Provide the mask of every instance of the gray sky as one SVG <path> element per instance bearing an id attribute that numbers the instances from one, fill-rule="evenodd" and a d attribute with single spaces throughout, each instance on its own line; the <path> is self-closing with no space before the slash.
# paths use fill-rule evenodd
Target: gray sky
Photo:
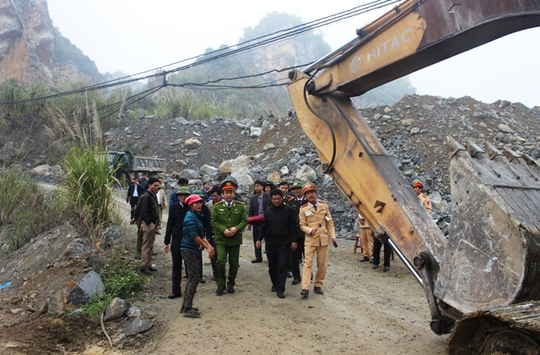
<path id="1" fill-rule="evenodd" d="M 305 22 L 311 21 L 359 6 L 369 0 L 314 1 L 310 0 L 275 0 L 263 3 L 241 0 L 218 1 L 214 0 L 196 1 L 159 0 L 47 0 L 53 24 L 66 37 L 95 62 L 100 72 L 120 71 L 132 74 L 156 68 L 201 54 L 209 47 L 216 49 L 222 44 L 235 45 L 243 33 L 243 28 L 256 26 L 266 14 L 276 11 L 298 16 Z M 540 78 L 539 63 L 540 27 L 513 34 L 412 74 L 411 79 L 419 94 L 438 95 L 444 97 L 456 97 L 469 96 L 489 104 L 499 99 L 522 103 L 529 107 L 540 106 L 540 96 L 536 91 Z M 355 29 L 362 27 L 388 11 L 389 7 L 318 29 L 334 50 L 355 38 Z"/>

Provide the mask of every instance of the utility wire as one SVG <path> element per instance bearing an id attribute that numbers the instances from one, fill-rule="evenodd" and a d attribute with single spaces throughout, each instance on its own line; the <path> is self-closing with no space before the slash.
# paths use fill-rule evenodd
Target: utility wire
<path id="1" fill-rule="evenodd" d="M 14 101 L 0 102 L 0 105 L 14 104 L 40 100 L 45 100 L 70 95 L 105 89 L 163 76 L 165 82 L 166 75 L 191 68 L 200 65 L 231 56 L 259 47 L 267 45 L 293 37 L 298 36 L 306 32 L 344 20 L 400 1 L 402 0 L 377 0 L 369 3 L 316 20 L 281 30 L 245 41 L 234 46 L 228 46 L 205 54 L 192 57 L 167 65 L 135 74 L 93 85 L 77 89 L 34 98 Z M 184 63 L 191 60 L 195 60 L 195 62 L 168 70 L 143 76 L 139 75 L 169 67 L 177 64 Z M 149 89 L 145 92 L 157 89 L 156 91 L 166 86 L 178 86 L 181 84 L 165 84 Z M 240 88 L 231 85 L 229 88 Z M 255 76 L 262 75 L 257 73 Z"/>

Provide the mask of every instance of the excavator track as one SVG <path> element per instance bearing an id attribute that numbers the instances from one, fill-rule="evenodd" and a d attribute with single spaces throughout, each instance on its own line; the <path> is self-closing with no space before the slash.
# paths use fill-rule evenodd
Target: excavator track
<path id="1" fill-rule="evenodd" d="M 449 355 L 486 354 L 540 355 L 540 301 L 520 303 L 492 309 L 487 311 L 480 311 L 468 314 L 457 322 L 453 332 L 449 338 Z"/>

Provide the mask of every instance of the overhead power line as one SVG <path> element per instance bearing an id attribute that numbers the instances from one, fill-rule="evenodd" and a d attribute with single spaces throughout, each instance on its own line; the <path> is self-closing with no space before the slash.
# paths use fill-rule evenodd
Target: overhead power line
<path id="1" fill-rule="evenodd" d="M 220 88 L 250 89 L 272 86 L 277 86 L 285 84 L 263 84 L 251 86 L 215 85 L 215 83 L 226 80 L 236 80 L 250 77 L 263 76 L 268 72 L 233 78 L 222 78 L 202 83 L 195 83 L 173 84 L 166 83 L 166 76 L 170 74 L 239 54 L 243 52 L 298 36 L 315 29 L 333 24 L 340 21 L 378 9 L 402 1 L 400 0 L 377 0 L 361 5 L 348 10 L 285 29 L 280 30 L 239 43 L 233 46 L 226 46 L 208 53 L 188 58 L 163 66 L 120 78 L 76 89 L 24 100 L 0 102 L 0 105 L 15 104 L 39 100 L 44 100 L 93 91 L 97 91 L 163 76 L 163 83 L 128 98 L 133 103 L 167 86 L 186 87 L 202 87 L 206 86 L 213 89 Z M 279 72 L 292 69 L 292 67 L 270 70 Z M 108 110 L 119 102 L 99 108 Z M 164 69 L 190 61 L 193 62 L 166 70 Z M 293 68 L 302 67 L 311 64 L 307 63 Z"/>

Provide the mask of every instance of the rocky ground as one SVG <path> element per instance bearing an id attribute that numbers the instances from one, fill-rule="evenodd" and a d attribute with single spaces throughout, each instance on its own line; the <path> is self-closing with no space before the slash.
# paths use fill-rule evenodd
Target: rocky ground
<path id="1" fill-rule="evenodd" d="M 115 349 L 113 353 L 177 353 L 181 347 L 183 353 L 284 352 L 303 354 L 368 351 L 375 354 L 391 353 L 402 354 L 416 353 L 441 354 L 445 347 L 445 337 L 438 337 L 429 331 L 427 305 L 422 290 L 400 261 L 394 261 L 389 274 L 371 270 L 368 265 L 358 263 L 359 256 L 352 254 L 351 232 L 354 213 L 344 198 L 320 172 L 320 163 L 311 142 L 303 135 L 296 120 L 279 117 L 237 121 L 225 118 L 213 118 L 205 121 L 170 120 L 148 117 L 106 132 L 109 150 L 130 150 L 139 155 L 167 158 L 168 171 L 165 175 L 168 191 L 174 190 L 177 176 L 189 177 L 192 187 L 199 187 L 204 179 L 216 183 L 231 172 L 242 183 L 241 192 L 247 197 L 253 180 L 310 180 L 320 185 L 321 197 L 330 203 L 340 238 L 340 247 L 331 251 L 325 296 L 312 295 L 307 301 L 299 299 L 299 287 L 288 284 L 285 299 L 281 300 L 269 291 L 266 263 L 253 265 L 250 236 L 247 232 L 242 250 L 238 290 L 236 294 L 217 297 L 213 294 L 215 284 L 209 280 L 209 263 L 205 261 L 207 283 L 200 286 L 195 300 L 203 313 L 200 320 L 185 319 L 177 314 L 181 300 L 168 300 L 170 258 L 162 254 L 155 257 L 160 271 L 148 281 L 137 305 L 154 325 L 149 331 L 130 338 Z M 392 107 L 381 106 L 361 111 L 408 179 L 422 178 L 436 206 L 436 215 L 449 215 L 448 153 L 444 141 L 449 134 L 463 143 L 466 138 L 491 142 L 500 149 L 506 147 L 538 159 L 540 155 L 540 109 L 503 101 L 487 104 L 468 98 L 452 99 L 413 95 L 404 98 Z M 0 284 L 12 280 L 12 286 L 0 290 L 0 352 L 11 354 L 77 353 L 96 354 L 112 353 L 97 321 L 91 318 L 80 321 L 61 320 L 40 313 L 44 301 L 83 276 L 88 270 L 86 264 L 65 255 L 66 246 L 77 237 L 67 224 L 41 237 L 14 254 L 0 254 Z M 20 155 L 28 168 L 44 161 L 40 155 L 49 143 L 39 131 L 26 140 L 27 130 L 15 127 L 1 133 L 1 161 Z M 130 320 L 122 319 L 107 325 L 108 332 L 117 340 Z M 134 242 L 132 226 L 125 226 L 128 246 Z M 126 205 L 122 200 L 123 191 L 117 191 L 123 212 L 127 217 Z M 236 158 L 233 171 L 224 162 Z M 192 138 L 190 148 L 184 143 Z M 160 248 L 161 242 L 158 237 L 156 248 Z"/>

